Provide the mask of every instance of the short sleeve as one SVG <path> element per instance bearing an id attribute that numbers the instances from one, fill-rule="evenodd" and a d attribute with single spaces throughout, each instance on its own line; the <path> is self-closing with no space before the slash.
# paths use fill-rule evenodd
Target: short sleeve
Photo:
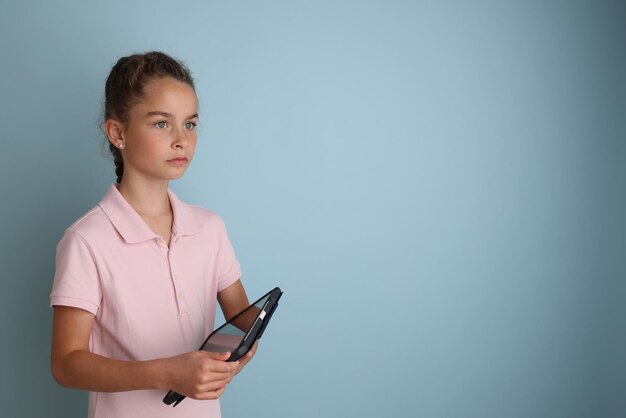
<path id="1" fill-rule="evenodd" d="M 218 282 L 217 291 L 220 292 L 241 278 L 241 268 L 236 256 L 232 245 L 228 236 L 224 222 L 220 218 L 219 229 L 219 243 L 218 241 L 219 249 L 216 262 L 217 266 L 217 276 Z"/>
<path id="2" fill-rule="evenodd" d="M 50 307 L 59 305 L 80 308 L 86 310 L 95 315 L 99 308 L 102 294 L 97 266 L 92 252 L 87 243 L 78 233 L 68 229 L 57 247 L 55 276 L 52 291 L 50 297 Z"/>

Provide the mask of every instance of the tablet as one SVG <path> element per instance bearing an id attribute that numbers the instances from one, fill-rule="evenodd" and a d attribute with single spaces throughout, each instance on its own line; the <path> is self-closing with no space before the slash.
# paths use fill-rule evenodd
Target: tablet
<path id="1" fill-rule="evenodd" d="M 232 318 L 209 335 L 199 349 L 209 352 L 231 352 L 230 356 L 226 361 L 236 361 L 249 352 L 256 340 L 260 339 L 278 305 L 278 301 L 282 295 L 280 288 L 276 287 Z M 186 397 L 170 390 L 162 401 L 166 404 L 175 406 Z"/>

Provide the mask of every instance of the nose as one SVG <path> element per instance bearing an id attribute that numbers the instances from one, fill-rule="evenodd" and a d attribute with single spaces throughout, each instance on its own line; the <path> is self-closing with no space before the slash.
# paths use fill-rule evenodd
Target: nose
<path id="1" fill-rule="evenodd" d="M 174 136 L 172 146 L 176 149 L 185 149 L 187 148 L 189 144 L 189 140 L 187 137 L 186 132 L 184 132 L 184 130 L 180 129 L 175 130 L 173 134 Z"/>

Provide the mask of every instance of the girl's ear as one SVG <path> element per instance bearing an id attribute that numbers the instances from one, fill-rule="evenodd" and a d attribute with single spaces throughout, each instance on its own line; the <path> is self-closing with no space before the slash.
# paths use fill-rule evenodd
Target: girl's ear
<path id="1" fill-rule="evenodd" d="M 105 122 L 105 132 L 110 142 L 117 148 L 124 148 L 124 125 L 119 121 L 115 119 L 107 119 Z"/>

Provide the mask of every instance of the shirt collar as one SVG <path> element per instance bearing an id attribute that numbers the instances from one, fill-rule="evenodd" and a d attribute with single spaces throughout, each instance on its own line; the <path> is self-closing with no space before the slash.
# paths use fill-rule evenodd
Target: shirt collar
<path id="1" fill-rule="evenodd" d="M 173 219 L 172 236 L 177 238 L 178 237 L 197 234 L 202 229 L 202 225 L 195 212 L 189 205 L 179 200 L 177 196 L 168 188 L 168 194 L 173 213 Z"/>
<path id="2" fill-rule="evenodd" d="M 141 217 L 124 198 L 120 193 L 115 184 L 112 184 L 107 191 L 102 199 L 98 204 L 118 232 L 127 243 L 137 243 L 160 237 L 145 223 Z M 185 235 L 193 235 L 199 232 L 201 228 L 201 224 L 192 209 L 186 204 L 178 199 L 172 191 L 168 189 L 168 195 L 173 212 L 172 240 Z"/>

